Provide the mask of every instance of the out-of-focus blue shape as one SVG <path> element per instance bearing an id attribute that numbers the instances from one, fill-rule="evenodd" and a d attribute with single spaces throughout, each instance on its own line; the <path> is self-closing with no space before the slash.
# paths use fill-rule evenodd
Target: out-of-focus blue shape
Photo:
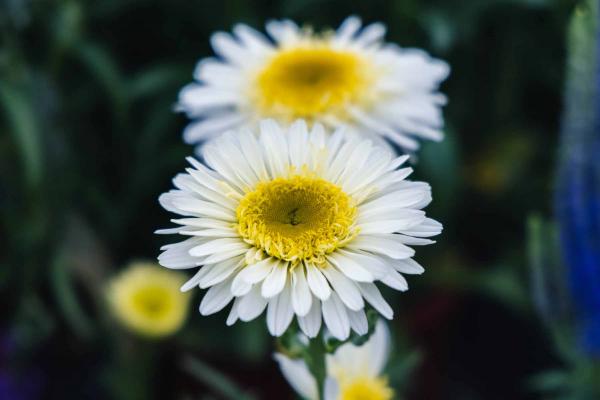
<path id="1" fill-rule="evenodd" d="M 569 53 L 565 99 L 565 108 L 562 124 L 561 155 L 556 196 L 556 211 L 559 224 L 561 243 L 571 289 L 573 318 L 584 351 L 594 357 L 600 357 L 600 91 L 600 42 L 598 0 L 588 0 L 577 7 L 571 22 L 568 41 Z"/>
<path id="2" fill-rule="evenodd" d="M 40 398 L 42 391 L 42 376 L 40 372 L 34 369 L 30 369 L 20 374 L 16 373 L 15 369 L 11 367 L 11 361 L 16 350 L 14 340 L 9 334 L 0 331 L 0 400 L 32 400 Z"/>

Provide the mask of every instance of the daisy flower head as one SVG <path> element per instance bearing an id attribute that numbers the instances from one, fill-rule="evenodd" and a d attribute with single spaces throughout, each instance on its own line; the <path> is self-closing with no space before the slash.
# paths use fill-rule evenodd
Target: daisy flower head
<path id="1" fill-rule="evenodd" d="M 384 148 L 373 146 L 369 140 L 352 137 L 341 129 L 330 135 L 317 123 L 310 130 L 302 119 L 284 129 L 272 120 L 261 121 L 259 137 L 247 129 L 224 134 L 203 148 L 204 164 L 190 158 L 191 169 L 173 179 L 176 189 L 160 196 L 160 202 L 164 208 L 183 217 L 172 221 L 179 227 L 158 231 L 189 237 L 184 241 L 164 246 L 158 262 L 168 268 L 178 269 L 202 267 L 181 289 L 185 291 L 197 286 L 208 290 L 200 305 L 200 314 L 207 315 L 217 312 L 234 300 L 227 324 L 255 319 L 267 308 L 267 323 L 270 333 L 276 337 L 284 333 L 295 315 L 302 330 L 309 337 L 316 336 L 321 326 L 322 317 L 333 336 L 345 340 L 352 329 L 360 334 L 366 333 L 365 300 L 387 318 L 392 318 L 393 311 L 383 298 L 374 282 L 378 281 L 397 290 L 407 290 L 407 282 L 400 273 L 419 274 L 424 269 L 412 259 L 414 250 L 408 246 L 433 243 L 427 237 L 441 233 L 441 224 L 427 217 L 421 209 L 431 201 L 430 187 L 427 183 L 405 181 L 411 168 L 399 168 L 408 156 L 395 158 Z"/>
<path id="2" fill-rule="evenodd" d="M 385 27 L 380 23 L 374 23 L 363 27 L 359 18 L 353 16 L 346 19 L 337 30 L 318 34 L 307 28 L 301 28 L 289 20 L 271 21 L 266 24 L 267 36 L 243 24 L 235 25 L 232 34 L 217 31 L 211 38 L 211 44 L 218 57 L 200 60 L 194 74 L 195 81 L 181 89 L 177 109 L 184 112 L 193 120 L 184 131 L 184 140 L 191 144 L 202 142 L 230 128 L 254 123 L 264 118 L 271 118 L 283 123 L 289 123 L 299 118 L 333 127 L 347 125 L 364 134 L 375 134 L 374 138 L 384 137 L 410 153 L 418 148 L 418 139 L 442 140 L 443 122 L 441 106 L 445 104 L 445 96 L 438 91 L 439 85 L 449 74 L 449 67 L 445 62 L 432 58 L 422 50 L 402 48 L 384 41 Z"/>
<path id="3" fill-rule="evenodd" d="M 379 319 L 374 332 L 367 342 L 361 346 L 357 346 L 350 342 L 346 343 L 338 348 L 335 353 L 326 355 L 326 367 L 327 377 L 325 381 L 324 400 L 360 400 L 364 399 L 377 400 L 390 400 L 394 398 L 394 390 L 389 386 L 387 378 L 382 374 L 390 352 L 390 333 L 384 322 Z M 274 357 L 279 365 L 283 375 L 295 391 L 303 398 L 313 400 L 319 400 L 317 384 L 303 359 L 292 359 L 281 353 L 276 353 Z"/>
<path id="4" fill-rule="evenodd" d="M 118 321 L 129 330 L 146 337 L 164 337 L 176 332 L 184 324 L 187 314 L 190 298 L 190 293 L 182 293 L 179 289 L 185 281 L 183 274 L 166 270 L 152 262 L 134 262 L 110 281 L 107 288 L 107 298 L 111 311 Z"/>

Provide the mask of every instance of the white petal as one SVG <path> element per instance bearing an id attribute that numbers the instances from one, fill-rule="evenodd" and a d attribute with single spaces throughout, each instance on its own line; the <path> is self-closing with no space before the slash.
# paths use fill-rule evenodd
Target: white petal
<path id="1" fill-rule="evenodd" d="M 318 389 L 315 379 L 309 371 L 304 361 L 299 359 L 297 360 L 293 360 L 284 355 L 279 353 L 275 353 L 274 358 L 278 363 L 282 373 L 292 388 L 302 397 L 309 400 L 318 400 Z"/>
<path id="2" fill-rule="evenodd" d="M 301 317 L 297 317 L 298 323 L 301 329 L 309 338 L 313 338 L 317 336 L 319 332 L 321 325 L 322 320 L 321 313 L 321 302 L 316 298 L 312 300 L 311 307 L 309 311 L 305 316 Z"/>
<path id="3" fill-rule="evenodd" d="M 240 142 L 240 146 L 245 158 L 257 177 L 261 180 L 266 180 L 269 178 L 263 157 L 262 149 L 253 133 L 247 129 L 242 129 L 239 133 L 238 137 Z"/>
<path id="4" fill-rule="evenodd" d="M 236 298 L 233 304 L 227 319 L 226 321 L 226 325 L 228 326 L 232 326 L 238 319 L 237 307 L 239 300 L 240 299 Z"/>
<path id="5" fill-rule="evenodd" d="M 210 86 L 239 90 L 240 85 L 243 81 L 240 73 L 240 69 L 232 65 L 224 63 L 215 58 L 210 57 L 200 60 L 197 64 L 193 73 L 194 79 Z"/>
<path id="6" fill-rule="evenodd" d="M 173 198 L 172 204 L 177 210 L 178 208 L 180 214 L 185 215 L 201 216 L 213 218 L 229 222 L 235 222 L 235 213 L 223 206 L 209 201 L 200 200 L 188 195 Z"/>
<path id="7" fill-rule="evenodd" d="M 271 175 L 273 178 L 285 176 L 288 171 L 289 164 L 287 159 L 288 147 L 285 138 L 287 132 L 283 132 L 280 126 L 273 120 L 263 120 L 260 124 L 261 135 L 260 136 L 260 141 L 265 151 L 267 162 Z"/>
<path id="8" fill-rule="evenodd" d="M 409 258 L 409 259 L 394 261 L 396 262 L 392 263 L 393 268 L 399 272 L 407 274 L 421 274 L 424 272 L 424 268 L 413 259 Z"/>
<path id="9" fill-rule="evenodd" d="M 311 308 L 313 297 L 308 286 L 303 265 L 298 265 L 294 270 L 292 276 L 292 305 L 297 316 L 305 316 Z"/>
<path id="10" fill-rule="evenodd" d="M 365 300 L 372 306 L 384 317 L 390 321 L 393 317 L 393 311 L 389 304 L 384 299 L 376 285 L 372 283 L 359 283 L 358 286 L 361 293 Z"/>
<path id="11" fill-rule="evenodd" d="M 360 235 L 348 244 L 348 248 L 382 254 L 394 259 L 405 259 L 414 256 L 415 251 L 409 247 L 405 245 L 393 235 L 368 235 Z"/>
<path id="12" fill-rule="evenodd" d="M 428 239 L 416 237 L 408 236 L 400 234 L 396 234 L 397 237 L 398 235 L 398 240 L 402 243 L 411 246 L 419 246 L 432 244 L 436 243 L 436 241 Z"/>
<path id="13" fill-rule="evenodd" d="M 356 16 L 350 16 L 345 19 L 337 30 L 335 37 L 338 41 L 342 42 L 346 42 L 350 40 L 358 31 L 361 27 L 361 20 Z"/>
<path id="14" fill-rule="evenodd" d="M 336 379 L 332 377 L 327 377 L 325 381 L 324 388 L 324 400 L 339 400 L 339 394 L 340 388 L 338 383 Z"/>
<path id="15" fill-rule="evenodd" d="M 197 238 L 192 238 L 181 242 L 165 246 L 161 249 L 165 250 L 158 256 L 158 261 L 161 266 L 172 269 L 185 269 L 194 267 L 200 265 L 201 259 L 189 255 L 189 250 L 203 242 L 202 240 Z"/>
<path id="16" fill-rule="evenodd" d="M 215 52 L 216 53 L 230 62 L 237 65 L 242 66 L 248 62 L 251 53 L 242 46 L 229 34 L 222 32 L 216 32 L 210 37 L 211 44 Z"/>
<path id="17" fill-rule="evenodd" d="M 349 309 L 357 311 L 364 308 L 364 302 L 360 292 L 355 283 L 333 267 L 330 266 L 322 269 L 324 275 L 326 276 L 334 291 Z"/>
<path id="18" fill-rule="evenodd" d="M 330 333 L 339 340 L 346 340 L 350 333 L 350 324 L 346 309 L 344 305 L 334 291 L 332 293 L 328 300 L 324 301 L 322 305 L 323 318 Z"/>
<path id="19" fill-rule="evenodd" d="M 224 262 L 212 265 L 209 272 L 203 276 L 201 278 L 198 283 L 200 288 L 204 289 L 214 285 L 220 283 L 229 277 L 237 269 L 240 264 L 241 260 L 231 259 Z"/>
<path id="20" fill-rule="evenodd" d="M 249 248 L 246 246 L 242 247 L 236 247 L 226 251 L 223 251 L 210 255 L 202 261 L 206 264 L 216 263 L 245 254 Z"/>
<path id="21" fill-rule="evenodd" d="M 427 218 L 420 225 L 412 227 L 407 230 L 398 230 L 403 234 L 411 236 L 424 237 L 428 237 L 437 235 L 441 232 L 443 228 L 441 224 L 433 219 Z"/>
<path id="22" fill-rule="evenodd" d="M 269 34 L 273 39 L 273 40 L 281 45 L 284 45 L 292 43 L 298 40 L 299 34 L 299 28 L 293 21 L 289 20 L 282 20 L 280 21 L 274 20 L 272 21 L 268 21 L 266 25 L 266 29 Z"/>
<path id="23" fill-rule="evenodd" d="M 334 252 L 328 256 L 328 260 L 329 260 L 345 275 L 349 278 L 355 281 L 362 282 L 372 282 L 374 279 L 373 275 L 364 267 L 351 258 L 346 256 L 340 252 Z"/>
<path id="24" fill-rule="evenodd" d="M 381 40 L 385 34 L 386 30 L 385 24 L 377 23 L 372 23 L 364 28 L 360 33 L 356 39 L 354 43 L 362 47 L 367 47 Z"/>
<path id="25" fill-rule="evenodd" d="M 239 317 L 242 321 L 250 321 L 256 318 L 263 312 L 267 305 L 268 300 L 263 297 L 260 292 L 260 288 L 258 286 L 254 286 L 250 292 L 244 296 L 238 298 L 237 312 Z"/>
<path id="26" fill-rule="evenodd" d="M 247 266 L 242 269 L 238 275 L 240 279 L 244 280 L 246 283 L 253 284 L 260 282 L 266 278 L 270 274 L 272 270 L 279 262 L 275 259 L 270 257 L 255 263 Z"/>
<path id="27" fill-rule="evenodd" d="M 309 287 L 314 295 L 318 298 L 322 300 L 327 300 L 331 294 L 331 290 L 327 281 L 319 269 L 312 264 L 306 264 L 307 276 L 307 280 Z"/>
<path id="28" fill-rule="evenodd" d="M 239 37 L 246 46 L 254 52 L 259 52 L 264 53 L 268 51 L 272 47 L 263 34 L 245 24 L 237 24 L 233 29 L 234 34 Z"/>
<path id="29" fill-rule="evenodd" d="M 381 282 L 390 287 L 399 291 L 404 291 L 408 290 L 408 284 L 405 278 L 399 273 L 392 269 L 387 275 L 380 279 Z"/>
<path id="30" fill-rule="evenodd" d="M 347 310 L 349 320 L 351 327 L 356 333 L 360 335 L 364 335 L 368 333 L 368 322 L 364 310 L 355 311 Z"/>
<path id="31" fill-rule="evenodd" d="M 389 272 L 389 266 L 387 265 L 392 259 L 375 254 L 351 249 L 350 247 L 346 247 L 346 249 L 338 249 L 337 252 L 353 260 L 354 262 L 359 264 L 368 268 L 369 273 L 373 276 L 374 280 L 379 279 L 384 276 Z"/>
<path id="32" fill-rule="evenodd" d="M 308 132 L 305 120 L 300 120 L 295 122 L 290 126 L 288 134 L 289 138 L 289 147 L 290 163 L 299 170 L 306 164 L 307 152 L 309 150 L 306 145 Z"/>
<path id="33" fill-rule="evenodd" d="M 413 207 L 429 194 L 429 191 L 421 187 L 416 187 L 412 189 L 397 190 L 374 199 L 360 205 L 359 208 L 359 212 L 362 217 L 366 219 L 373 217 L 377 217 L 387 213 L 394 213 L 398 209 L 415 207 Z"/>
<path id="34" fill-rule="evenodd" d="M 178 105 L 181 110 L 185 110 L 192 117 L 209 109 L 216 109 L 233 105 L 239 103 L 241 98 L 239 93 L 230 90 L 206 86 L 193 83 L 184 87 L 179 94 Z"/>
<path id="35" fill-rule="evenodd" d="M 247 117 L 245 115 L 237 113 L 227 113 L 217 116 L 211 117 L 195 122 L 191 123 L 184 129 L 183 136 L 184 141 L 189 144 L 194 144 L 208 139 L 214 135 L 241 124 Z"/>
<path id="36" fill-rule="evenodd" d="M 184 283 L 180 289 L 182 292 L 186 292 L 192 289 L 197 286 L 198 286 L 199 281 L 209 272 L 206 270 L 210 270 L 212 266 L 207 266 L 200 268 L 193 277 L 189 279 L 186 283 Z"/>
<path id="37" fill-rule="evenodd" d="M 396 131 L 386 124 L 369 115 L 356 107 L 347 107 L 347 111 L 362 124 L 367 128 L 375 132 L 385 136 L 404 149 L 410 151 L 417 150 L 419 146 L 418 142 L 401 133 Z"/>
<path id="38" fill-rule="evenodd" d="M 233 295 L 230 290 L 231 280 L 229 279 L 224 282 L 210 288 L 202 299 L 199 309 L 201 314 L 205 316 L 213 314 L 221 310 L 233 299 Z"/>
<path id="39" fill-rule="evenodd" d="M 219 239 L 211 240 L 198 246 L 191 248 L 189 252 L 191 256 L 197 257 L 201 257 L 211 255 L 215 253 L 224 252 L 238 249 L 247 248 L 248 246 L 238 238 L 221 238 Z"/>
<path id="40" fill-rule="evenodd" d="M 159 229 L 153 232 L 156 234 L 177 234 L 182 233 L 180 232 L 186 228 L 184 227 L 174 227 L 176 228 L 171 228 Z"/>
<path id="41" fill-rule="evenodd" d="M 419 224 L 421 219 L 425 217 L 417 216 L 414 218 L 391 219 L 369 222 L 364 222 L 359 225 L 361 235 L 387 234 L 389 233 L 400 232 L 406 229 L 409 229 Z"/>
<path id="42" fill-rule="evenodd" d="M 379 320 L 375 328 L 375 331 L 366 344 L 368 357 L 369 369 L 372 376 L 378 376 L 382 373 L 390 353 L 390 348 L 391 342 L 389 330 L 383 320 Z"/>
<path id="43" fill-rule="evenodd" d="M 291 291 L 289 282 L 280 294 L 272 298 L 269 302 L 267 312 L 267 324 L 269 332 L 274 336 L 280 336 L 285 332 L 292 320 L 294 314 L 291 302 Z"/>
<path id="44" fill-rule="evenodd" d="M 241 277 L 240 276 L 241 272 L 234 277 L 234 278 L 232 282 L 231 287 L 230 289 L 233 295 L 237 297 L 245 295 L 252 289 L 252 284 L 248 283 Z"/>
<path id="45" fill-rule="evenodd" d="M 279 294 L 283 289 L 285 285 L 287 280 L 288 270 L 288 263 L 278 260 L 270 273 L 264 280 L 262 284 L 262 296 L 266 298 L 270 298 Z"/>

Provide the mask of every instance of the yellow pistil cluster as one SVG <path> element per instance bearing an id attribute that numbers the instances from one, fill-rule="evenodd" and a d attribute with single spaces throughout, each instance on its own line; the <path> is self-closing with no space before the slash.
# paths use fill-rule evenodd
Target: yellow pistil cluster
<path id="1" fill-rule="evenodd" d="M 360 56 L 352 52 L 333 49 L 324 43 L 316 42 L 285 50 L 274 55 L 272 59 L 260 72 L 257 77 L 257 85 L 256 102 L 263 115 L 281 117 L 290 119 L 301 118 L 311 119 L 325 112 L 343 112 L 345 104 L 367 97 L 365 91 L 370 85 L 370 64 Z"/>
<path id="2" fill-rule="evenodd" d="M 324 263 L 324 256 L 354 238 L 358 231 L 353 225 L 356 213 L 356 207 L 350 197 L 337 186 L 320 178 L 308 176 L 295 175 L 288 178 L 278 178 L 258 184 L 254 191 L 247 193 L 240 202 L 237 208 L 238 231 L 245 241 L 263 250 L 266 254 L 283 260 L 295 262 L 304 260 L 318 264 Z"/>
<path id="3" fill-rule="evenodd" d="M 163 269 L 153 263 L 135 263 L 127 268 L 110 282 L 107 293 L 108 300 L 114 315 L 124 326 L 133 331 L 144 336 L 155 337 L 165 336 L 175 332 L 181 327 L 186 317 L 190 298 L 189 294 L 181 292 L 179 288 L 185 281 L 185 276 L 176 272 Z"/>
<path id="4" fill-rule="evenodd" d="M 356 378 L 342 385 L 340 400 L 391 400 L 394 396 L 394 391 L 389 387 L 387 379 L 382 377 L 373 378 L 371 377 L 363 377 L 359 378 Z"/>

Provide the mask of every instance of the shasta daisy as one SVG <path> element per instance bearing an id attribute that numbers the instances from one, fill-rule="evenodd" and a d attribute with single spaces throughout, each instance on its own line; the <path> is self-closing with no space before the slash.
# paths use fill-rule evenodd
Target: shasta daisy
<path id="1" fill-rule="evenodd" d="M 411 172 L 411 168 L 400 168 L 408 156 L 394 157 L 388 150 L 339 130 L 329 136 L 321 124 L 314 124 L 310 131 L 303 119 L 284 129 L 272 120 L 261 121 L 259 137 L 247 129 L 224 134 L 203 148 L 204 165 L 193 158 L 188 159 L 192 166 L 173 180 L 177 189 L 161 195 L 160 202 L 164 208 L 181 216 L 173 221 L 178 227 L 158 232 L 180 234 L 188 239 L 164 247 L 159 259 L 160 265 L 175 269 L 200 267 L 198 271 L 181 289 L 188 290 L 197 286 L 208 290 L 200 305 L 201 315 L 216 313 L 234 300 L 227 323 L 253 320 L 267 308 L 267 322 L 270 333 L 278 337 L 286 330 L 295 315 L 302 330 L 311 338 L 320 330 L 322 318 L 332 334 L 341 339 L 347 338 L 351 329 L 361 334 L 366 332 L 365 300 L 387 318 L 392 318 L 393 311 L 383 298 L 374 282 L 378 281 L 397 290 L 407 290 L 407 283 L 401 274 L 420 274 L 424 269 L 413 260 L 414 250 L 408 246 L 434 243 L 426 238 L 440 233 L 442 225 L 426 216 L 422 209 L 432 200 L 429 184 L 404 180 Z"/>
<path id="2" fill-rule="evenodd" d="M 442 140 L 443 119 L 441 109 L 446 97 L 438 91 L 439 84 L 448 76 L 449 68 L 445 62 L 430 57 L 423 50 L 403 48 L 384 42 L 385 27 L 380 22 L 363 27 L 358 17 L 348 17 L 335 32 L 316 33 L 309 29 L 302 29 L 289 20 L 267 22 L 267 36 L 243 24 L 235 25 L 232 34 L 217 31 L 211 38 L 211 44 L 218 57 L 200 60 L 194 74 L 195 82 L 189 84 L 180 91 L 177 109 L 186 113 L 193 121 L 184 131 L 184 140 L 189 143 L 202 142 L 230 128 L 254 123 L 264 118 L 272 118 L 288 124 L 299 117 L 310 123 L 319 122 L 329 127 L 348 125 L 360 132 L 387 138 L 409 152 L 418 149 L 418 139 Z"/>

